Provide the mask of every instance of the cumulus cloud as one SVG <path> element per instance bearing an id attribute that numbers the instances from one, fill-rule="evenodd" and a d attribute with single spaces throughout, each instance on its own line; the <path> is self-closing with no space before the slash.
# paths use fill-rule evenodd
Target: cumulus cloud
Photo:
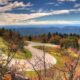
<path id="1" fill-rule="evenodd" d="M 25 5 L 21 2 L 19 2 L 15 1 L 17 2 L 7 4 L 6 6 L 2 7 L 0 7 L 0 12 L 4 12 L 8 10 L 10 10 L 17 7 L 24 7 Z"/>
<path id="2" fill-rule="evenodd" d="M 3 5 L 8 3 L 8 0 L 0 0 L 0 4 Z"/>
<path id="3" fill-rule="evenodd" d="M 34 5 L 29 2 L 26 4 L 25 4 L 22 2 L 15 1 L 14 3 L 9 3 L 6 5 L 2 7 L 0 7 L 0 12 L 3 12 L 11 10 L 18 7 L 29 7 Z"/>

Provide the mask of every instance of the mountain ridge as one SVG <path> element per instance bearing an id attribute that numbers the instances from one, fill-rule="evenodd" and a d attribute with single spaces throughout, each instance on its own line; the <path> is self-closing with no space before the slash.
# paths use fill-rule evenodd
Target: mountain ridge
<path id="1" fill-rule="evenodd" d="M 20 26 L 16 27 L 18 26 L 13 27 L 15 26 L 11 27 L 10 26 L 8 27 L 5 26 L 4 28 L 14 30 L 17 32 L 19 32 L 22 36 L 29 35 L 36 35 L 45 34 L 43 33 L 47 34 L 48 32 L 55 33 L 56 32 L 60 33 L 64 34 L 62 33 L 71 34 L 69 33 L 75 34 L 73 33 L 78 34 L 80 34 L 80 27 L 78 26 L 61 26 L 63 27 L 55 26 L 46 26 L 48 27 L 44 26 L 46 27 L 42 26 L 43 27 L 35 26 L 37 27 L 32 26 L 30 27 L 22 26 L 18 27 Z"/>

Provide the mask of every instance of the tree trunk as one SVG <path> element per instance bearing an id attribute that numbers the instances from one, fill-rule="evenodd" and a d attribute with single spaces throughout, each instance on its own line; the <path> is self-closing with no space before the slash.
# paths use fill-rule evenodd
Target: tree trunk
<path id="1" fill-rule="evenodd" d="M 72 72 L 69 76 L 69 80 L 73 80 L 74 75 L 73 74 Z"/>

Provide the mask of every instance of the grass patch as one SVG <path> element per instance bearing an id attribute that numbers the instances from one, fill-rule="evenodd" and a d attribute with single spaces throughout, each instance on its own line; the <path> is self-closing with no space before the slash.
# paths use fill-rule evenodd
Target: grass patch
<path id="1" fill-rule="evenodd" d="M 10 54 L 13 54 L 11 55 L 15 54 L 14 57 L 16 59 L 30 59 L 32 56 L 31 52 L 29 50 L 25 49 L 21 50 L 23 51 L 19 50 L 16 52 L 10 52 Z M 10 51 L 6 50 L 4 52 L 7 56 L 9 52 Z"/>
<path id="2" fill-rule="evenodd" d="M 29 77 L 33 77 L 32 78 L 37 76 L 38 75 L 34 72 L 36 71 L 25 71 L 25 76 Z"/>
<path id="3" fill-rule="evenodd" d="M 25 49 L 22 51 L 17 51 L 15 54 L 14 58 L 21 59 L 30 59 L 32 56 L 31 52 L 29 50 Z"/>
<path id="4" fill-rule="evenodd" d="M 44 47 L 44 50 L 56 58 L 57 62 L 57 64 L 55 64 L 55 66 L 60 67 L 62 68 L 64 65 L 64 63 L 66 63 L 70 61 L 69 56 L 70 54 L 71 57 L 75 57 L 76 58 L 77 57 L 76 54 L 71 53 L 73 52 L 69 53 L 67 49 L 62 50 L 64 49 L 60 49 L 52 47 Z M 43 47 L 41 46 L 34 46 L 35 48 L 43 50 Z"/>
<path id="5" fill-rule="evenodd" d="M 0 37 L 0 49 L 2 50 L 7 49 L 7 43 L 4 39 Z"/>
<path id="6" fill-rule="evenodd" d="M 21 50 L 16 51 L 18 52 L 14 52 L 16 53 L 10 52 L 11 54 L 15 54 L 14 58 L 19 59 L 30 59 L 32 56 L 31 52 L 29 50 L 25 49 Z M 7 55 L 8 55 L 9 51 L 8 50 L 8 45 L 7 47 L 8 43 L 1 37 L 0 38 L 0 51 L 1 49 L 3 53 Z"/>

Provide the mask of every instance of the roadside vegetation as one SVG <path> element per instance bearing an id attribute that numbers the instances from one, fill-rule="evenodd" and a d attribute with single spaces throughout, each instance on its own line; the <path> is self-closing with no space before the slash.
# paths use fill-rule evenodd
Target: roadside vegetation
<path id="1" fill-rule="evenodd" d="M 45 43 L 49 43 L 58 45 L 62 45 L 60 46 L 66 48 L 72 46 L 70 47 L 78 48 L 78 46 L 79 48 L 78 43 L 80 39 L 80 35 L 76 34 L 71 34 L 73 33 L 69 34 L 65 34 L 57 33 L 58 32 L 54 33 L 50 33 L 50 32 L 47 34 L 41 34 L 37 36 L 30 36 L 32 35 L 28 36 L 25 36 L 24 39 L 26 40 L 40 42 Z M 65 46 L 66 45 L 67 43 L 67 46 Z M 64 45 L 63 44 L 64 42 Z"/>
<path id="2" fill-rule="evenodd" d="M 19 34 L 15 32 L 10 30 L 5 30 L 4 28 L 0 30 L 0 50 L 2 50 L 4 54 L 8 55 L 9 49 L 14 49 L 14 54 L 15 52 L 14 58 L 21 59 L 25 59 L 25 54 L 29 60 L 30 57 L 31 59 L 32 54 L 31 56 L 31 52 L 24 48 L 24 42 L 22 38 Z"/>
<path id="3" fill-rule="evenodd" d="M 54 45 L 55 44 L 58 46 L 56 47 L 39 46 L 34 46 L 35 48 L 43 50 L 45 52 L 47 52 L 55 57 L 57 61 L 57 64 L 52 67 L 51 70 L 48 70 L 52 72 L 53 69 L 53 76 L 55 73 L 55 75 L 52 79 L 50 74 L 50 77 L 48 77 L 48 80 L 76 80 L 80 79 L 80 74 L 79 76 L 80 72 L 80 36 L 75 34 L 58 34 L 60 33 L 53 34 L 49 33 L 47 34 L 49 35 L 45 34 L 46 37 L 43 38 L 45 39 L 41 38 L 39 39 L 38 37 L 40 36 L 36 37 L 38 38 L 40 42 L 46 43 L 50 43 Z M 33 41 L 35 39 L 31 40 Z M 33 38 L 35 37 L 31 37 Z M 57 74 L 57 78 L 56 76 Z"/>
<path id="4" fill-rule="evenodd" d="M 47 52 L 52 55 L 56 58 L 57 62 L 56 66 L 60 68 L 61 66 L 61 69 L 64 63 L 69 61 L 69 56 L 74 58 L 78 58 L 78 56 L 76 52 L 72 51 L 71 47 L 70 49 L 63 49 L 52 47 L 42 46 L 34 46 L 35 48 L 43 50 L 43 47 L 44 47 L 45 52 Z"/>
<path id="5" fill-rule="evenodd" d="M 0 80 L 12 80 L 11 77 L 12 73 L 14 76 L 16 72 L 14 69 L 17 69 L 14 67 L 10 68 L 9 66 L 9 62 L 10 63 L 12 59 L 30 59 L 32 56 L 31 52 L 28 50 L 24 48 L 24 43 L 23 39 L 17 32 L 9 30 L 3 28 L 1 29 L 0 30 Z M 18 80 L 14 78 L 12 78 L 15 80 Z M 18 69 L 17 70 L 18 72 Z"/>
<path id="6" fill-rule="evenodd" d="M 8 30 L 3 28 L 1 29 L 0 30 L 0 52 L 1 50 L 0 54 L 6 54 L 8 57 L 4 66 L 3 62 L 4 64 L 4 60 L 0 58 L 0 80 L 5 80 L 8 78 L 4 79 L 2 78 L 5 78 L 6 74 L 8 74 L 12 76 L 13 74 L 13 79 L 16 80 L 20 80 L 15 78 L 16 75 L 15 74 L 17 73 L 21 75 L 23 75 L 29 77 L 30 80 L 80 80 L 80 35 L 72 34 L 68 34 L 52 33 L 44 34 L 37 36 L 26 36 L 22 37 L 21 35 L 14 31 Z M 42 70 L 38 70 L 35 68 L 38 63 L 37 63 L 35 59 L 36 64 L 34 65 L 31 63 L 30 63 L 29 59 L 32 57 L 31 52 L 24 48 L 25 43 L 23 42 L 26 40 L 38 42 L 45 43 L 49 43 L 54 45 L 54 44 L 58 46 L 56 47 L 39 46 L 34 46 L 35 48 L 43 50 L 43 58 L 38 58 L 38 61 L 42 61 L 44 69 Z M 23 65 L 22 70 L 23 71 L 18 71 L 18 68 L 15 67 L 9 68 L 8 65 L 11 61 L 13 58 L 20 59 L 25 59 L 27 60 L 28 58 L 28 61 L 33 68 L 33 71 L 24 71 L 25 64 Z M 47 52 L 56 58 L 57 62 L 57 63 L 48 69 L 46 69 L 45 54 Z M 10 80 L 11 80 L 11 79 L 8 75 L 9 79 Z M 40 64 L 37 66 L 40 67 Z M 19 65 L 18 63 L 17 65 Z"/>

